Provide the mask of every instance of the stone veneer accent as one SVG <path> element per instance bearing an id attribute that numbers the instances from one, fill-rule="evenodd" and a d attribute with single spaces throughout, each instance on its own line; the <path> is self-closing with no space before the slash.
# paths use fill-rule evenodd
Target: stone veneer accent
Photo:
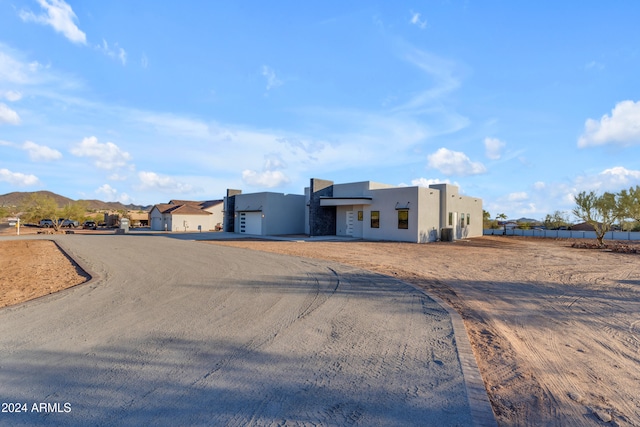
<path id="1" fill-rule="evenodd" d="M 310 182 L 309 223 L 310 236 L 315 236 L 336 235 L 336 207 L 320 207 L 320 197 L 333 197 L 333 181 L 311 178 Z"/>
<path id="2" fill-rule="evenodd" d="M 225 232 L 234 232 L 235 228 L 235 196 L 242 193 L 242 191 L 233 189 L 227 189 L 226 200 L 226 204 L 225 208 L 224 215 Z"/>

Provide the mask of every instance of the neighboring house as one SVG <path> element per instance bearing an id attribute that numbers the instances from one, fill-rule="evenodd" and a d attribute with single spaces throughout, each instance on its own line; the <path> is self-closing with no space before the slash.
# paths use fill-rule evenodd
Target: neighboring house
<path id="1" fill-rule="evenodd" d="M 583 223 L 576 224 L 571 226 L 570 229 L 576 231 L 593 231 L 595 230 L 593 225 L 586 222 L 581 222 Z"/>
<path id="2" fill-rule="evenodd" d="M 203 201 L 205 202 L 172 200 L 168 203 L 154 205 L 149 214 L 149 221 L 151 230 L 156 231 L 212 231 L 221 229 L 223 218 L 223 200 Z"/>
<path id="3" fill-rule="evenodd" d="M 304 234 L 304 215 L 305 201 L 304 196 L 300 195 L 269 192 L 242 194 L 240 190 L 227 190 L 224 208 L 224 231 L 255 235 L 273 235 Z"/>
<path id="4" fill-rule="evenodd" d="M 277 193 L 265 193 L 243 194 L 238 190 L 228 190 L 225 200 L 225 231 L 261 235 L 286 234 L 304 234 L 312 236 L 347 236 L 371 240 L 385 240 L 423 243 L 443 239 L 457 239 L 482 235 L 482 199 L 459 195 L 458 187 L 448 184 L 439 184 L 428 187 L 400 187 L 367 181 L 334 185 L 332 181 L 311 179 L 304 196 L 288 195 Z M 285 205 L 283 200 L 292 200 Z M 443 228 L 447 232 L 443 237 Z"/>

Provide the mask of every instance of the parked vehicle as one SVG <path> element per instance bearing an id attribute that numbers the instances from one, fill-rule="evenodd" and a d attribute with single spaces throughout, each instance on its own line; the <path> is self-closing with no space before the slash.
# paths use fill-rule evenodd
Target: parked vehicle
<path id="1" fill-rule="evenodd" d="M 39 227 L 46 228 L 51 228 L 55 225 L 53 220 L 49 219 L 41 219 L 39 223 Z"/>
<path id="2" fill-rule="evenodd" d="M 68 219 L 66 219 L 62 221 L 60 225 L 61 227 L 74 228 L 79 227 L 79 222 L 74 220 Z"/>
<path id="3" fill-rule="evenodd" d="M 93 221 L 85 221 L 82 228 L 85 229 L 89 229 L 96 230 L 97 228 L 97 226 L 95 222 Z"/>

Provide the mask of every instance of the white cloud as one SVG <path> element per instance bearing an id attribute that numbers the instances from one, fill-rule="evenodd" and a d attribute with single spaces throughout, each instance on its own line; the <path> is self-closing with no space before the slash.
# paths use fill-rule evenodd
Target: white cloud
<path id="1" fill-rule="evenodd" d="M 473 175 L 485 173 L 486 169 L 482 163 L 476 162 L 472 162 L 464 153 L 453 151 L 445 148 L 441 148 L 434 153 L 428 156 L 428 166 L 437 170 L 446 175 Z"/>
<path id="2" fill-rule="evenodd" d="M 96 45 L 96 48 L 107 56 L 115 60 L 119 60 L 122 64 L 122 65 L 126 65 L 127 59 L 127 54 L 125 50 L 121 47 L 119 47 L 117 41 L 114 45 L 112 49 L 104 38 L 102 45 Z"/>
<path id="3" fill-rule="evenodd" d="M 104 201 L 112 201 L 116 200 L 117 194 L 117 189 L 116 189 L 112 187 L 108 184 L 104 184 L 96 190 L 96 194 L 101 195 Z"/>
<path id="4" fill-rule="evenodd" d="M 533 188 L 536 190 L 542 190 L 546 188 L 546 184 L 545 183 L 541 181 L 538 181 L 533 184 Z"/>
<path id="5" fill-rule="evenodd" d="M 434 83 L 433 87 L 422 92 L 413 98 L 407 103 L 395 110 L 409 110 L 421 109 L 433 101 L 439 99 L 450 92 L 460 87 L 460 81 L 456 74 L 457 65 L 453 62 L 430 53 L 416 48 L 408 47 L 404 55 L 404 59 L 416 66 L 427 74 L 433 79 Z"/>
<path id="6" fill-rule="evenodd" d="M 527 200 L 529 195 L 525 192 L 513 192 L 515 193 L 511 193 L 507 196 L 507 200 L 512 202 L 516 201 L 520 201 Z"/>
<path id="7" fill-rule="evenodd" d="M 621 166 L 617 166 L 612 168 L 606 169 L 594 176 L 581 176 L 576 179 L 576 186 L 582 189 L 589 190 L 618 191 L 626 187 L 640 184 L 640 170 L 630 170 Z"/>
<path id="8" fill-rule="evenodd" d="M 8 169 L 2 168 L 0 171 L 0 181 L 8 182 L 12 185 L 21 186 L 29 186 L 34 185 L 39 183 L 39 179 L 34 175 L 30 174 L 28 175 L 21 173 L 16 172 L 12 172 Z"/>
<path id="9" fill-rule="evenodd" d="M 584 132 L 578 140 L 578 147 L 582 147 L 610 144 L 618 144 L 625 145 L 640 144 L 640 101 L 634 102 L 630 100 L 626 100 L 618 103 L 611 112 L 610 116 L 606 114 L 599 120 L 587 119 Z"/>
<path id="10" fill-rule="evenodd" d="M 189 184 L 178 182 L 173 178 L 168 176 L 160 175 L 154 172 L 146 171 L 142 171 L 138 173 L 138 175 L 140 181 L 139 190 L 158 190 L 167 193 L 188 193 L 193 191 L 193 187 Z"/>
<path id="11" fill-rule="evenodd" d="M 88 157 L 94 159 L 94 163 L 99 169 L 111 170 L 120 167 L 124 167 L 131 158 L 129 153 L 121 150 L 118 146 L 110 142 L 103 144 L 98 142 L 97 137 L 93 136 L 84 139 L 70 150 L 73 155 L 80 157 Z"/>
<path id="12" fill-rule="evenodd" d="M 28 152 L 29 158 L 33 161 L 47 161 L 56 160 L 62 158 L 62 153 L 56 150 L 46 146 L 40 145 L 30 141 L 26 141 L 22 146 L 22 149 Z"/>
<path id="13" fill-rule="evenodd" d="M 125 193 L 118 193 L 118 190 L 112 187 L 108 184 L 104 184 L 94 192 L 99 195 L 101 199 L 108 202 L 113 201 L 118 201 L 126 204 L 131 202 L 131 198 Z"/>
<path id="14" fill-rule="evenodd" d="M 3 103 L 0 103 L 0 124 L 7 123 L 7 124 L 18 125 L 20 122 L 20 118 L 17 112 L 16 112 Z"/>
<path id="15" fill-rule="evenodd" d="M 410 23 L 417 26 L 421 29 L 425 29 L 427 25 L 427 23 L 426 19 L 422 19 L 420 13 L 411 11 L 411 16 Z"/>
<path id="16" fill-rule="evenodd" d="M 180 137 L 203 139 L 211 137 L 209 126 L 204 122 L 197 120 L 167 113 L 158 113 L 134 111 L 127 114 L 132 118 L 146 124 L 153 125 L 160 134 L 168 134 Z"/>
<path id="17" fill-rule="evenodd" d="M 266 90 L 268 91 L 274 88 L 281 86 L 283 82 L 277 78 L 274 70 L 264 64 L 262 67 L 262 74 L 266 79 L 267 83 Z"/>
<path id="18" fill-rule="evenodd" d="M 423 177 L 420 178 L 411 180 L 411 184 L 414 186 L 429 187 L 430 185 L 437 184 L 451 184 L 450 180 L 431 179 L 427 179 Z"/>
<path id="19" fill-rule="evenodd" d="M 596 174 L 577 176 L 572 183 L 556 183 L 552 185 L 548 185 L 540 193 L 539 201 L 559 201 L 564 204 L 563 209 L 571 209 L 575 204 L 574 196 L 582 191 L 611 192 L 617 192 L 623 189 L 637 185 L 640 185 L 640 170 L 630 170 L 620 166 L 616 166 L 602 171 Z M 549 209 L 556 209 L 559 207 L 556 206 Z"/>
<path id="20" fill-rule="evenodd" d="M 0 92 L 0 96 L 1 96 L 10 101 L 13 102 L 20 100 L 22 98 L 22 94 L 19 92 L 11 90 L 3 92 Z"/>
<path id="21" fill-rule="evenodd" d="M 266 171 L 258 172 L 251 170 L 244 170 L 242 173 L 242 178 L 244 183 L 251 186 L 270 188 L 276 187 L 290 182 L 289 178 L 281 171 Z"/>
<path id="22" fill-rule="evenodd" d="M 147 55 L 143 53 L 141 58 L 140 63 L 143 69 L 144 68 L 148 68 L 148 62 L 149 64 L 148 57 L 146 56 Z"/>
<path id="23" fill-rule="evenodd" d="M 246 185 L 270 188 L 277 187 L 281 185 L 289 183 L 290 179 L 279 169 L 285 169 L 287 166 L 280 156 L 276 154 L 272 154 L 265 156 L 265 160 L 263 170 L 259 172 L 247 169 L 242 172 L 242 178 Z"/>
<path id="24" fill-rule="evenodd" d="M 485 151 L 486 157 L 493 160 L 497 160 L 501 158 L 501 150 L 507 145 L 503 142 L 496 138 L 487 137 L 484 139 Z"/>
<path id="25" fill-rule="evenodd" d="M 77 17 L 70 6 L 62 0 L 37 0 L 41 7 L 45 10 L 45 14 L 37 15 L 29 11 L 20 11 L 19 15 L 24 22 L 32 21 L 41 24 L 50 26 L 57 32 L 61 33 L 69 40 L 75 43 L 86 44 L 86 34 L 80 30 L 74 22 Z"/>

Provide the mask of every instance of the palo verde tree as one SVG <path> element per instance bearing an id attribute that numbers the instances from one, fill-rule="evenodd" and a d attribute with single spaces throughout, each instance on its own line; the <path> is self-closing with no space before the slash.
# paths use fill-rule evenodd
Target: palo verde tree
<path id="1" fill-rule="evenodd" d="M 574 215 L 590 225 L 594 228 L 599 246 L 604 246 L 603 240 L 606 232 L 610 230 L 613 224 L 618 220 L 624 216 L 624 214 L 619 202 L 620 195 L 612 193 L 606 192 L 601 195 L 597 195 L 594 191 L 587 192 L 583 191 L 574 197 L 577 206 L 572 211 Z"/>
<path id="2" fill-rule="evenodd" d="M 59 209 L 55 199 L 50 196 L 36 193 L 31 193 L 22 201 L 20 210 L 21 212 L 20 218 L 22 223 L 36 223 L 43 219 L 52 219 L 55 226 L 57 227 L 58 209 Z"/>
<path id="3" fill-rule="evenodd" d="M 84 217 L 86 210 L 86 204 L 82 202 L 72 202 L 63 207 L 59 207 L 56 202 L 51 196 L 35 193 L 30 193 L 23 201 L 20 208 L 21 214 L 21 221 L 25 223 L 37 223 L 43 219 L 51 219 L 53 223 L 53 227 L 57 232 L 61 224 L 57 219 L 67 219 L 80 220 Z"/>
<path id="4" fill-rule="evenodd" d="M 637 185 L 635 188 L 629 188 L 629 190 L 623 190 L 620 192 L 618 201 L 622 212 L 623 217 L 620 219 L 630 218 L 637 222 L 640 222 L 640 186 Z"/>
<path id="5" fill-rule="evenodd" d="M 558 229 L 561 227 L 567 227 L 569 224 L 569 220 L 567 215 L 563 212 L 557 210 L 552 214 L 547 214 L 543 222 L 545 227 L 550 230 Z"/>

